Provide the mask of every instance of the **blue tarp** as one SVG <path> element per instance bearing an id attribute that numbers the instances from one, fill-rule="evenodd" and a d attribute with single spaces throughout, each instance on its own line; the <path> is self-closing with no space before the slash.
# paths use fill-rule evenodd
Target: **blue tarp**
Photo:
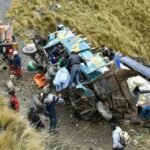
<path id="1" fill-rule="evenodd" d="M 141 64 L 129 57 L 126 56 L 121 58 L 121 62 L 125 65 L 126 65 L 132 69 L 136 71 L 140 74 L 145 77 L 149 80 L 150 80 L 150 67 L 147 67 Z"/>

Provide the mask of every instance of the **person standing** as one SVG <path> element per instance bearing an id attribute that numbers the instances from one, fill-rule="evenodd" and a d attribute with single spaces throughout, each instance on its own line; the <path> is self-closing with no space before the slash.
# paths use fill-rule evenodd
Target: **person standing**
<path id="1" fill-rule="evenodd" d="M 86 61 L 81 57 L 79 56 L 77 52 L 72 51 L 71 53 L 71 57 L 70 55 L 67 65 L 67 68 L 70 69 L 71 69 L 70 78 L 69 87 L 71 87 L 74 80 L 75 80 L 75 81 L 77 85 L 80 84 L 80 78 L 79 80 L 80 72 L 80 64 L 83 63 L 86 65 L 87 65 Z"/>
<path id="2" fill-rule="evenodd" d="M 120 127 L 116 126 L 113 122 L 111 125 L 112 133 L 113 146 L 113 150 L 124 150 L 124 145 L 121 144 L 121 139 L 120 135 L 121 131 L 122 131 Z"/>
<path id="3" fill-rule="evenodd" d="M 15 52 L 14 50 L 13 56 L 14 54 L 13 63 L 13 74 L 18 78 L 20 78 L 22 76 L 21 63 L 21 58 L 16 50 Z"/>
<path id="4" fill-rule="evenodd" d="M 10 91 L 9 93 L 10 97 L 9 102 L 9 107 L 17 112 L 19 112 L 19 101 L 15 94 L 15 91 Z"/>
<path id="5" fill-rule="evenodd" d="M 59 103 L 64 103 L 63 99 L 60 99 L 60 98 L 53 95 L 54 94 L 50 94 L 46 97 L 48 98 L 45 98 L 44 103 L 44 112 L 46 115 L 47 116 L 48 116 L 50 120 L 50 125 L 49 130 L 50 134 L 51 132 L 56 133 L 57 118 L 56 115 L 56 104 Z"/>

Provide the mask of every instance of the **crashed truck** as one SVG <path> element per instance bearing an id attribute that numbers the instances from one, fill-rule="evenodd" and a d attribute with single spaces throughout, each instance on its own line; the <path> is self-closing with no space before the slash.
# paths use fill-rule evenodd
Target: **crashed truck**
<path id="1" fill-rule="evenodd" d="M 38 42 L 39 40 L 32 38 L 36 48 L 30 47 L 23 50 L 24 53 L 31 56 L 33 60 L 39 64 L 44 65 L 46 64 L 49 69 L 48 70 L 55 66 L 50 62 L 49 57 L 50 52 L 55 46 L 60 45 L 62 46 L 64 53 L 71 54 L 71 51 L 75 51 L 79 53 L 80 56 L 86 60 L 87 66 L 81 63 L 81 73 L 80 78 L 83 86 L 64 90 L 63 97 L 66 101 L 67 105 L 73 110 L 81 117 L 86 120 L 96 121 L 104 117 L 106 120 L 110 120 L 117 115 L 122 116 L 129 112 L 132 99 L 131 98 L 131 94 L 126 80 L 130 77 L 137 75 L 137 71 L 132 69 L 122 69 L 118 70 L 114 69 L 114 66 L 112 62 L 109 62 L 108 58 L 103 57 L 101 53 L 95 53 L 92 51 L 91 44 L 86 41 L 86 38 L 82 38 L 82 35 L 78 35 L 74 32 L 72 32 L 69 28 L 62 25 L 57 25 L 57 31 L 49 35 L 47 44 L 45 46 L 41 46 Z"/>

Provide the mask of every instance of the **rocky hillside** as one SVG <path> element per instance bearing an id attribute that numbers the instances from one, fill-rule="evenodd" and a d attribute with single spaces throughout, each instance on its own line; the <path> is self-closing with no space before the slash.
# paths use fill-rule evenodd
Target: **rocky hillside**
<path id="1" fill-rule="evenodd" d="M 101 0 L 33 0 L 35 1 L 26 0 L 22 1 L 18 0 L 13 0 L 12 9 L 8 12 L 7 17 L 15 20 L 14 25 L 14 29 L 18 35 L 25 39 L 27 35 L 33 31 L 37 31 L 44 34 L 44 35 L 50 32 L 55 30 L 55 25 L 59 23 L 63 23 L 68 26 L 75 29 L 79 33 L 81 33 L 88 38 L 88 42 L 89 41 L 95 46 L 101 45 L 103 43 L 115 49 L 115 50 L 119 50 L 126 54 L 131 55 L 142 56 L 150 60 L 150 49 L 149 51 L 150 43 L 150 26 L 150 0 Z"/>

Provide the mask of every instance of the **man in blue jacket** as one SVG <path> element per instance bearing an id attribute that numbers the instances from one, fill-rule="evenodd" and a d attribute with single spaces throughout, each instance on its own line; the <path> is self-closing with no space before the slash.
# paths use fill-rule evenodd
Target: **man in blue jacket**
<path id="1" fill-rule="evenodd" d="M 13 62 L 13 74 L 18 78 L 20 78 L 22 76 L 21 65 L 21 58 L 16 50 L 15 52 L 14 50 L 14 54 L 12 55 L 14 55 Z"/>

